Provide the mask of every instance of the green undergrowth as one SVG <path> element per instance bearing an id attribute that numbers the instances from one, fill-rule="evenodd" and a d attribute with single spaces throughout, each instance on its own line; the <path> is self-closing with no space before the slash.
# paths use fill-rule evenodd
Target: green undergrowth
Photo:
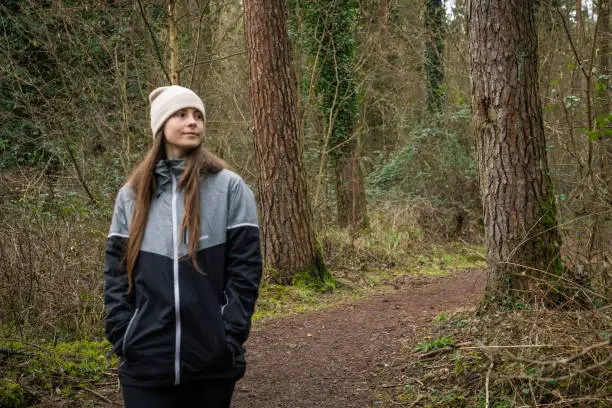
<path id="1" fill-rule="evenodd" d="M 60 402 L 60 406 L 96 406 L 101 398 L 94 393 L 105 387 L 115 389 L 117 382 L 116 374 L 117 358 L 110 354 L 109 342 L 89 340 L 65 342 L 38 340 L 19 341 L 16 336 L 3 333 L 0 342 L 0 369 L 2 373 L 0 384 L 0 408 L 18 408 L 43 403 L 50 398 Z M 371 262 L 367 259 L 357 259 L 357 255 L 345 254 L 353 258 L 350 262 L 363 263 L 364 267 L 354 267 L 344 262 L 328 262 L 330 275 L 322 284 L 314 285 L 308 279 L 298 276 L 290 286 L 281 286 L 263 281 L 254 319 L 259 320 L 313 311 L 339 304 L 365 298 L 376 293 L 392 290 L 400 280 L 425 278 L 455 273 L 464 270 L 482 267 L 482 247 L 460 243 L 443 246 L 432 246 L 427 249 L 421 247 L 418 252 L 405 257 L 402 261 L 393 263 Z M 430 347 L 446 347 L 441 343 Z"/>
<path id="2" fill-rule="evenodd" d="M 24 389 L 20 385 L 13 380 L 9 378 L 0 378 L 0 407 L 5 408 L 19 408 L 25 405 L 25 400 Z"/>
<path id="3" fill-rule="evenodd" d="M 37 402 L 43 397 L 52 394 L 57 398 L 77 399 L 87 399 L 92 396 L 83 391 L 106 381 L 116 382 L 114 371 L 118 363 L 117 358 L 110 354 L 110 344 L 106 341 L 80 341 L 52 344 L 48 344 L 42 341 L 36 345 L 16 340 L 0 340 L 0 366 L 3 375 L 0 381 L 0 408 L 17 408 L 31 405 Z"/>
<path id="4" fill-rule="evenodd" d="M 394 366 L 375 374 L 385 382 L 379 383 L 373 395 L 374 407 L 404 406 L 409 407 L 448 407 L 505 408 L 527 406 L 607 407 L 612 403 L 612 374 L 611 347 L 612 321 L 608 311 L 594 308 L 580 311 L 538 310 L 510 310 L 482 313 L 474 310 L 440 314 L 418 332 L 416 345 L 407 344 L 401 349 L 402 357 L 395 361 Z"/>
<path id="5" fill-rule="evenodd" d="M 484 267 L 484 249 L 479 246 L 463 243 L 452 243 L 445 246 L 438 245 L 425 249 L 421 248 L 419 253 L 407 256 L 400 262 L 390 264 L 376 263 L 362 267 L 353 266 L 341 263 L 332 263 L 329 268 L 331 275 L 323 287 L 310 285 L 307 280 L 295 279 L 293 285 L 284 286 L 262 282 L 254 319 L 257 320 L 317 310 L 334 305 L 366 297 L 371 294 L 386 290 L 395 285 L 397 281 L 403 278 L 425 278 L 435 276 L 444 276 L 467 270 Z M 351 258 L 351 262 L 360 262 L 354 258 Z"/>

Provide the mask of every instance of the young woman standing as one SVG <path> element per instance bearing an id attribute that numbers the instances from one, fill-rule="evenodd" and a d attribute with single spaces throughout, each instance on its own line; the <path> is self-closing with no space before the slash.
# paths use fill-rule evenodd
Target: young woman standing
<path id="1" fill-rule="evenodd" d="M 205 111 L 203 102 L 192 90 L 178 86 L 156 88 L 150 95 L 153 146 L 118 193 L 106 249 L 104 272 L 104 297 L 107 314 L 106 336 L 121 359 L 119 375 L 127 408 L 229 407 L 235 383 L 245 373 L 244 343 L 248 337 L 262 270 L 256 205 L 251 191 L 238 175 L 224 168 L 224 162 L 201 146 L 205 127 Z"/>

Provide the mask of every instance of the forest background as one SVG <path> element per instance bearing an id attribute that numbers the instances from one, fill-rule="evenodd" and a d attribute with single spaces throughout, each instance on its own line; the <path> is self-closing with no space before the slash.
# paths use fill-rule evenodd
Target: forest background
<path id="1" fill-rule="evenodd" d="M 102 270 L 104 247 L 116 193 L 150 144 L 147 95 L 155 87 L 170 83 L 174 75 L 204 98 L 207 109 L 206 147 L 226 159 L 260 196 L 255 155 L 243 8 L 249 2 L 205 0 L 150 1 L 114 0 L 6 0 L 0 6 L 1 43 L 0 80 L 0 318 L 4 356 L 64 345 L 62 353 L 92 353 L 88 361 L 60 370 L 81 379 L 103 375 L 108 364 L 102 352 Z M 260 310 L 273 313 L 283 292 L 277 284 L 293 283 L 310 289 L 310 298 L 344 284 L 375 281 L 425 265 L 437 268 L 483 267 L 483 217 L 472 115 L 468 42 L 467 1 L 372 0 L 291 2 L 286 3 L 291 62 L 298 92 L 296 108 L 308 203 L 320 256 L 330 275 L 313 288 L 307 274 L 286 273 L 267 264 Z M 610 173 L 609 26 L 608 1 L 546 0 L 534 2 L 538 36 L 539 84 L 550 176 L 553 182 L 563 266 L 557 281 L 564 285 L 553 306 L 561 310 L 584 310 L 594 329 L 572 344 L 568 352 L 610 340 L 609 311 L 611 227 Z M 66 381 L 58 379 L 56 362 L 47 363 L 56 373 L 46 375 L 45 364 L 6 376 L 1 385 L 24 401 L 31 397 L 18 383 L 24 372 L 52 390 L 65 388 Z M 358 169 L 348 177 L 354 179 L 352 209 L 343 206 L 337 164 L 347 147 Z M 499 300 L 506 313 L 535 309 L 539 306 L 513 297 Z M 595 369 L 610 369 L 610 361 L 587 353 L 591 359 L 569 373 L 596 365 Z M 598 394 L 598 384 L 575 391 L 577 395 Z M 324 47 L 330 26 L 336 27 L 333 47 Z M 319 24 L 333 18 L 336 25 Z"/>

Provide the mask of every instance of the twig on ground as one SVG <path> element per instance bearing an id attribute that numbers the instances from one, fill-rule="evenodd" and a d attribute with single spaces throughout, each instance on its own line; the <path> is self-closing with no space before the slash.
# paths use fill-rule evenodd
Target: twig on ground
<path id="1" fill-rule="evenodd" d="M 564 399 L 553 403 L 541 404 L 536 405 L 539 407 L 551 407 L 561 405 L 565 406 L 578 402 L 593 401 L 608 402 L 606 403 L 612 404 L 612 399 L 608 398 L 585 397 L 581 397 L 583 398 L 568 399 Z"/>
<path id="2" fill-rule="evenodd" d="M 483 346 L 479 346 L 459 347 L 462 349 L 479 349 L 500 348 L 528 348 L 551 347 L 566 347 L 561 345 L 545 344 L 537 344 L 535 345 L 495 345 Z"/>
<path id="3" fill-rule="evenodd" d="M 87 387 L 80 385 L 79 387 L 84 390 L 87 391 L 103 400 L 106 402 L 111 404 L 114 405 L 120 406 L 121 405 L 117 403 L 104 396 L 97 392 Z"/>
<path id="4" fill-rule="evenodd" d="M 402 387 L 406 385 L 404 383 L 400 383 L 398 384 L 384 384 L 380 387 L 385 388 L 389 388 Z"/>
<path id="5" fill-rule="evenodd" d="M 566 380 L 571 378 L 579 374 L 583 374 L 585 373 L 601 367 L 606 366 L 606 364 L 610 363 L 611 359 L 609 356 L 608 358 L 590 366 L 583 369 L 567 375 L 559 377 L 543 377 L 524 375 L 507 376 L 503 376 L 500 378 L 509 379 L 514 379 L 535 380 L 541 382 L 545 382 Z"/>
<path id="6" fill-rule="evenodd" d="M 576 354 L 565 359 L 558 360 L 552 364 L 567 364 L 579 358 L 593 350 L 597 348 L 608 346 L 612 345 L 611 344 L 612 339 L 606 341 L 598 343 L 592 345 L 587 347 L 580 352 Z"/>
<path id="7" fill-rule="evenodd" d="M 423 358 L 427 358 L 435 355 L 441 353 L 454 350 L 456 348 L 452 347 L 443 347 L 431 351 L 429 352 L 417 355 L 417 358 L 421 359 Z"/>

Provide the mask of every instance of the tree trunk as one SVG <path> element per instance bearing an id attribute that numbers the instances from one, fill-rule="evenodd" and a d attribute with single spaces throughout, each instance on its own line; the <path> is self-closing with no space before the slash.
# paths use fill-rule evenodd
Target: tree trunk
<path id="1" fill-rule="evenodd" d="M 598 76 L 599 86 L 597 90 L 597 100 L 599 107 L 597 115 L 610 114 L 610 100 L 609 87 L 612 82 L 609 80 L 610 70 L 609 72 L 610 34 L 609 24 L 610 18 L 610 5 L 609 0 L 599 0 L 598 7 L 599 30 L 597 35 L 597 45 L 599 57 L 599 69 Z"/>
<path id="2" fill-rule="evenodd" d="M 537 37 L 532 0 L 472 0 L 469 12 L 469 39 L 470 71 L 473 100 L 473 120 L 476 130 L 481 194 L 485 218 L 485 241 L 490 271 L 487 287 L 487 295 L 515 298 L 537 295 L 538 282 L 559 272 L 560 264 L 559 253 L 560 239 L 557 228 L 556 207 L 547 161 L 546 146 L 538 89 L 537 54 Z"/>
<path id="3" fill-rule="evenodd" d="M 314 23 L 310 30 L 314 33 L 321 33 L 321 45 L 319 54 L 320 74 L 316 89 L 322 100 L 321 106 L 330 127 L 328 145 L 330 162 L 335 170 L 336 184 L 337 218 L 340 227 L 347 227 L 351 235 L 368 227 L 367 210 L 360 166 L 358 136 L 354 133 L 358 115 L 358 101 L 354 67 L 355 61 L 355 24 L 358 4 L 351 0 L 327 0 L 318 3 L 318 7 L 309 10 L 306 19 Z"/>
<path id="4" fill-rule="evenodd" d="M 368 225 L 366 217 L 366 203 L 364 189 L 362 183 L 362 174 L 360 164 L 358 149 L 354 149 L 352 156 L 345 155 L 336 159 L 335 164 L 336 187 L 337 193 L 337 204 L 338 220 L 340 225 L 348 227 L 350 236 L 354 236 L 358 234 L 362 228 L 367 228 Z"/>
<path id="5" fill-rule="evenodd" d="M 310 276 L 321 281 L 325 278 L 326 271 L 320 250 L 316 243 L 307 199 L 301 143 L 298 132 L 297 97 L 295 78 L 291 70 L 287 37 L 285 3 L 281 0 L 249 0 L 244 2 L 245 33 L 250 72 L 250 91 L 253 113 L 253 124 L 255 152 L 258 169 L 258 191 L 262 221 L 264 251 L 266 266 L 274 270 L 274 278 L 281 283 L 290 283 L 297 273 L 307 272 Z"/>
<path id="6" fill-rule="evenodd" d="M 444 19 L 445 11 L 442 0 L 426 0 L 426 7 L 424 23 L 425 27 L 425 70 L 427 75 L 426 90 L 426 104 L 428 112 L 433 113 L 441 113 L 445 96 L 444 77 L 444 71 L 442 58 L 444 50 Z"/>
<path id="7" fill-rule="evenodd" d="M 178 33 L 176 19 L 176 0 L 168 0 L 168 12 L 169 34 L 170 56 L 170 63 L 171 81 L 172 85 L 179 85 L 180 83 L 179 48 L 180 49 L 178 37 Z"/>
<path id="8" fill-rule="evenodd" d="M 599 0 L 597 9 L 599 24 L 597 44 L 599 59 L 599 67 L 596 97 L 596 116 L 600 118 L 610 114 L 610 86 L 612 82 L 609 77 L 610 30 L 609 26 L 610 18 L 610 0 Z M 599 142 L 601 159 L 600 166 L 601 182 L 598 188 L 603 197 L 604 208 L 612 208 L 612 192 L 609 188 L 612 184 L 612 173 L 609 168 L 612 161 L 612 137 L 603 133 L 610 129 L 603 129 L 600 123 L 606 123 L 597 121 L 600 132 Z M 597 232 L 593 244 L 601 255 L 605 259 L 606 250 L 612 241 L 612 230 L 609 226 L 612 216 L 609 212 L 595 218 Z M 610 295 L 610 269 L 605 267 L 599 268 L 601 272 L 598 279 L 599 287 L 604 295 Z M 606 265 L 603 261 L 599 264 Z"/>

